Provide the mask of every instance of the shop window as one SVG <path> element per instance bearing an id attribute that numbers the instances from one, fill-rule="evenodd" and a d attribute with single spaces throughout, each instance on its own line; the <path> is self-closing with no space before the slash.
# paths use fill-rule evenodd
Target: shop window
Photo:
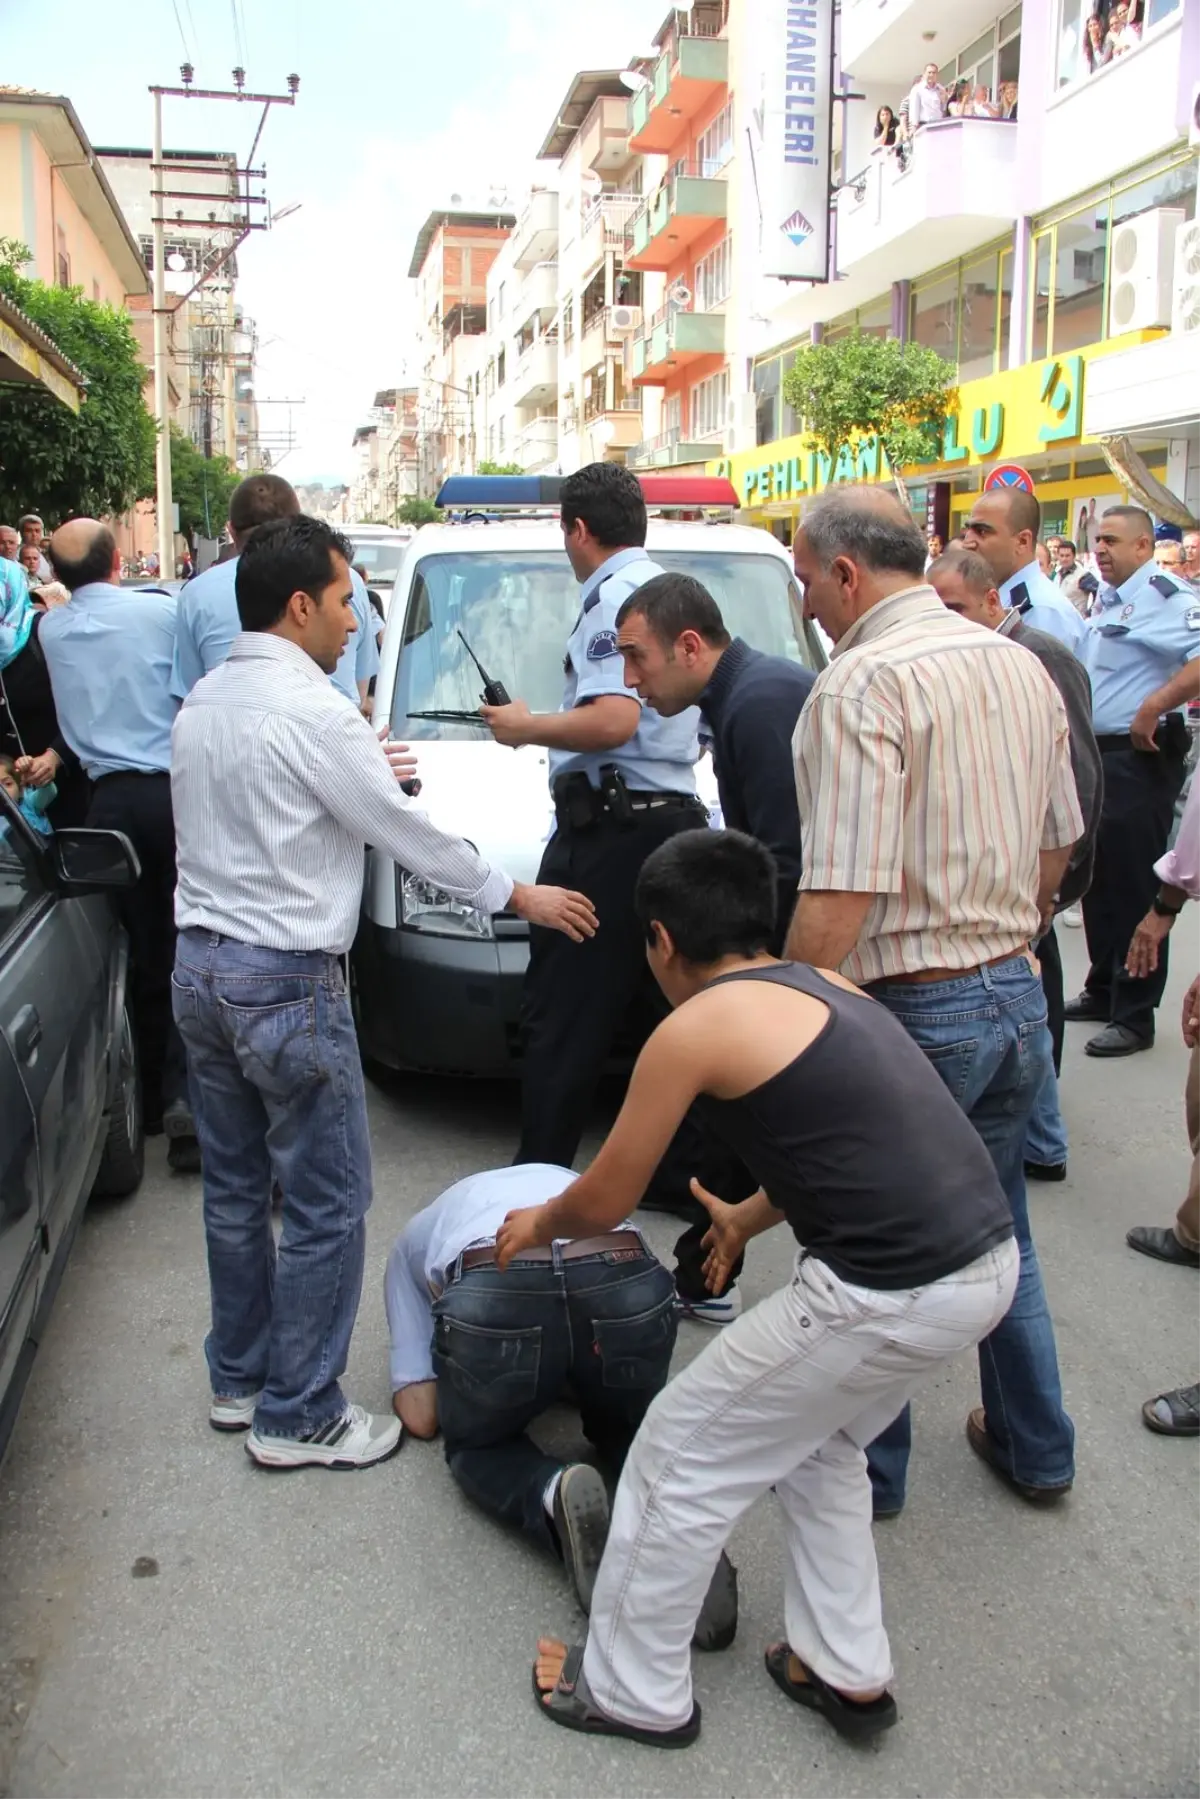
<path id="1" fill-rule="evenodd" d="M 1108 233 L 1104 209 L 1098 213 L 1084 213 L 1059 223 L 1055 230 L 1053 353 L 1058 354 L 1101 340 L 1106 334 L 1104 304 Z"/>
<path id="2" fill-rule="evenodd" d="M 991 374 L 995 367 L 999 298 L 998 278 L 1000 258 L 993 252 L 987 256 L 963 266 L 961 282 L 958 360 L 960 381 L 967 381 Z"/>
<path id="3" fill-rule="evenodd" d="M 1034 244 L 1033 273 L 1033 303 L 1031 311 L 1029 356 L 1032 361 L 1048 356 L 1050 345 L 1050 316 L 1053 299 L 1053 232 L 1048 231 L 1036 236 Z"/>
<path id="4" fill-rule="evenodd" d="M 755 365 L 752 380 L 756 401 L 756 442 L 759 446 L 773 442 L 777 437 L 787 434 L 781 429 L 779 415 L 782 359 L 776 358 L 769 362 Z"/>

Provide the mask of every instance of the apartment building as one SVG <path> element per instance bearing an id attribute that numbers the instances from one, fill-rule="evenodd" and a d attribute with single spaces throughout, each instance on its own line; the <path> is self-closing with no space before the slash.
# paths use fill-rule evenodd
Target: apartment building
<path id="1" fill-rule="evenodd" d="M 417 234 L 407 274 L 416 284 L 417 317 L 415 359 L 419 374 L 419 492 L 431 496 L 449 473 L 472 469 L 479 458 L 479 412 L 482 393 L 482 358 L 487 320 L 487 277 L 492 264 L 517 221 L 503 194 L 494 193 L 482 204 L 468 204 L 456 196 L 449 207 L 431 212 Z"/>
<path id="2" fill-rule="evenodd" d="M 558 467 L 559 325 L 558 268 L 558 193 L 538 186 L 527 195 L 511 234 L 497 252 L 486 279 L 485 333 L 472 383 L 476 386 L 476 460 L 515 465 L 529 473 Z"/>
<path id="3" fill-rule="evenodd" d="M 347 517 L 357 523 L 393 524 L 403 500 L 418 493 L 421 441 L 418 388 L 414 385 L 377 391 L 368 421 L 357 428 L 353 436 L 354 470 L 349 492 Z"/>
<path id="4" fill-rule="evenodd" d="M 832 472 L 808 449 L 800 424 L 782 398 L 782 376 L 801 344 L 858 330 L 933 345 L 959 368 L 958 401 L 936 461 L 905 478 L 921 515 L 944 533 L 962 521 L 989 467 L 1006 461 L 1027 469 L 1043 505 L 1044 526 L 1091 548 L 1097 513 L 1127 494 L 1160 511 L 1146 477 L 1165 483 L 1185 510 L 1200 514 L 1200 231 L 1196 224 L 1197 151 L 1196 79 L 1200 64 L 1200 0 L 1148 0 L 1141 29 L 1112 60 L 1092 67 L 1084 45 L 1089 6 L 1078 0 L 967 0 L 845 0 L 837 91 L 865 97 L 836 106 L 833 278 L 826 284 L 788 291 L 760 276 L 751 309 L 767 321 L 752 359 L 756 445 L 713 463 L 734 476 L 750 517 L 789 534 L 808 496 L 832 478 L 887 479 L 878 447 L 868 444 Z M 871 133 L 880 106 L 899 112 L 907 93 L 931 60 L 943 84 L 998 99 L 1002 83 L 1017 83 L 1016 117 L 952 116 L 920 126 L 900 156 L 877 149 Z"/>

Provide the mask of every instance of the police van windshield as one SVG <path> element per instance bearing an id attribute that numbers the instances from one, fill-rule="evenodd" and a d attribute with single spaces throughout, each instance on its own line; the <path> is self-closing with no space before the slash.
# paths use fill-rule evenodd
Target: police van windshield
<path id="1" fill-rule="evenodd" d="M 464 638 L 492 681 L 501 682 L 512 699 L 524 699 L 534 713 L 556 711 L 562 701 L 565 646 L 579 612 L 578 587 L 563 553 L 550 550 L 440 555 L 424 559 L 414 571 L 391 715 L 391 731 L 396 737 L 480 740 L 487 727 L 452 714 L 474 714 L 480 703 L 483 682 L 463 643 Z M 662 568 L 689 573 L 703 582 L 717 601 L 729 631 L 759 649 L 819 669 L 824 658 L 811 626 L 798 641 L 788 594 L 795 589 L 786 564 L 770 555 L 699 549 L 655 549 L 649 553 Z"/>

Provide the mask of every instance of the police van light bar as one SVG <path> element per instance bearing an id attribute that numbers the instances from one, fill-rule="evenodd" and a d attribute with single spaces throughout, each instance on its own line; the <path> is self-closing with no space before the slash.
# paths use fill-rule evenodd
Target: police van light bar
<path id="1" fill-rule="evenodd" d="M 443 482 L 434 502 L 441 509 L 522 509 L 559 507 L 563 476 L 480 475 L 454 475 Z M 739 500 L 732 482 L 723 477 L 664 474 L 649 474 L 637 477 L 648 506 L 660 508 L 738 508 Z"/>

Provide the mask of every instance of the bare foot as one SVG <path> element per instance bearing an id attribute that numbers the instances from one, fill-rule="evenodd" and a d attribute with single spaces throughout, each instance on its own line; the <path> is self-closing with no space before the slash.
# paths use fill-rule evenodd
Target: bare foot
<path id="1" fill-rule="evenodd" d="M 808 1671 L 803 1662 L 788 1648 L 787 1677 L 794 1685 L 811 1685 Z M 851 1694 L 835 1688 L 841 1698 L 852 1704 L 868 1704 L 884 1695 L 887 1689 L 883 1687 L 869 1691 Z M 773 1653 L 787 1645 L 781 1643 L 771 1646 L 769 1653 Z"/>
<path id="2" fill-rule="evenodd" d="M 538 1652 L 535 1664 L 535 1673 L 539 1691 L 545 1696 L 549 1696 L 557 1686 L 568 1652 L 567 1645 L 556 1639 L 544 1637 L 538 1640 Z"/>

